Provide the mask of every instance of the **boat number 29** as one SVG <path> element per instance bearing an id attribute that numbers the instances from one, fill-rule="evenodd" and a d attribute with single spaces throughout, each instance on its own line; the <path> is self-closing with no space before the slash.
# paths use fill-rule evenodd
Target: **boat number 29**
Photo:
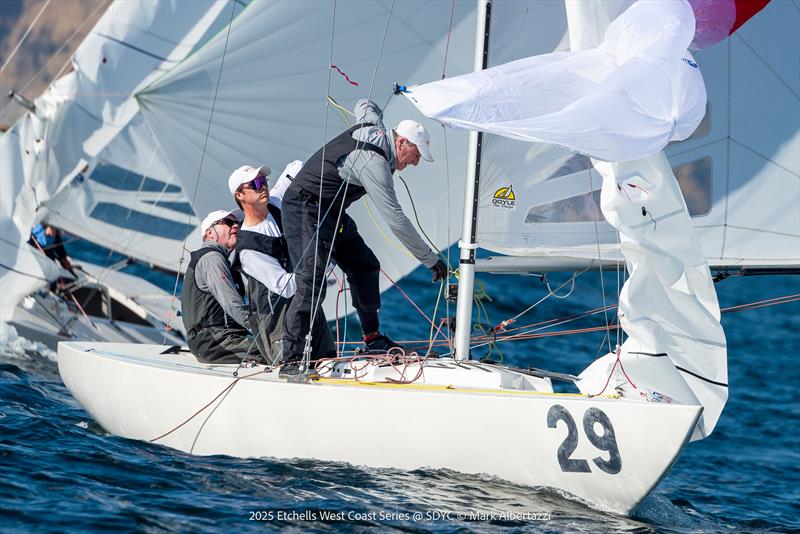
<path id="1" fill-rule="evenodd" d="M 603 471 L 610 474 L 616 474 L 620 472 L 622 465 L 613 427 L 609 418 L 604 412 L 597 408 L 591 407 L 585 413 L 583 419 L 583 427 L 587 438 L 599 450 L 608 452 L 609 456 L 607 460 L 599 456 L 593 458 L 593 462 Z M 558 421 L 564 421 L 568 431 L 567 436 L 559 447 L 557 453 L 558 462 L 563 472 L 591 472 L 589 462 L 585 459 L 569 458 L 577 447 L 579 438 L 577 426 L 569 411 L 563 405 L 555 405 L 550 408 L 547 417 L 547 428 L 556 428 Z M 604 432 L 599 436 L 595 431 L 595 423 L 600 423 Z"/>

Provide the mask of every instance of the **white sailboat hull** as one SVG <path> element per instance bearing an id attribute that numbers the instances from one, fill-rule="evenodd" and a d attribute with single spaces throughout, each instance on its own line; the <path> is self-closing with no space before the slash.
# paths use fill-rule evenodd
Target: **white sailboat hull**
<path id="1" fill-rule="evenodd" d="M 367 466 L 404 469 L 443 468 L 466 473 L 487 474 L 519 484 L 559 489 L 604 510 L 627 514 L 655 487 L 671 466 L 686 443 L 703 408 L 694 406 L 505 389 L 482 389 L 434 385 L 366 384 L 328 378 L 306 384 L 288 383 L 258 369 L 240 369 L 240 381 L 214 401 L 232 383 L 234 366 L 210 366 L 197 363 L 190 355 L 158 355 L 167 347 L 123 344 L 96 344 L 71 342 L 59 344 L 58 367 L 65 385 L 99 424 L 112 434 L 148 441 L 176 429 L 156 442 L 199 455 L 222 454 L 239 457 L 308 458 Z M 492 369 L 474 367 L 473 373 L 492 373 Z M 177 428 L 208 404 L 201 414 Z"/>

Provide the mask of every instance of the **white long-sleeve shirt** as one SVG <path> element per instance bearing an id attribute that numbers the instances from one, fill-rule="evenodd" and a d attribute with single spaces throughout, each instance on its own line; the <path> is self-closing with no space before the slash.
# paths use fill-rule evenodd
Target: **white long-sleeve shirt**
<path id="1" fill-rule="evenodd" d="M 249 277 L 253 277 L 265 286 L 272 292 L 288 298 L 295 294 L 296 288 L 294 273 L 287 272 L 274 257 L 257 251 L 248 249 L 239 252 L 242 269 Z M 292 179 L 301 166 L 300 162 L 294 162 L 289 164 L 269 192 L 270 198 L 269 202 L 279 208 L 282 204 L 282 198 Z M 255 232 L 272 237 L 278 237 L 282 235 L 277 223 L 271 214 L 267 213 L 267 218 L 254 225 L 242 225 L 240 230 Z"/>

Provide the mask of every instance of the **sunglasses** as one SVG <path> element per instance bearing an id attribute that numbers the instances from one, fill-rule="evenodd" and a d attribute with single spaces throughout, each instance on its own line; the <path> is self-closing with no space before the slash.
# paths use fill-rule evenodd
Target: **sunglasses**
<path id="1" fill-rule="evenodd" d="M 212 226 L 219 224 L 222 224 L 227 226 L 232 227 L 240 224 L 237 220 L 229 218 L 225 218 L 214 222 Z"/>
<path id="2" fill-rule="evenodd" d="M 239 189 L 250 189 L 258 191 L 268 186 L 268 182 L 266 177 L 262 176 L 258 176 L 252 180 L 241 185 Z"/>

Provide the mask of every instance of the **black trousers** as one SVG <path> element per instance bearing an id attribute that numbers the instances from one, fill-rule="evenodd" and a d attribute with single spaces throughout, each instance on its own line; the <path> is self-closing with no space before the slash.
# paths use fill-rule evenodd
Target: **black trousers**
<path id="1" fill-rule="evenodd" d="M 319 302 L 319 310 L 316 315 L 324 321 L 321 305 L 325 298 L 327 282 L 325 272 L 329 254 L 346 275 L 350 289 L 353 304 L 357 311 L 365 332 L 378 331 L 377 313 L 380 306 L 379 278 L 380 264 L 377 258 L 361 237 L 355 223 L 345 212 L 337 224 L 339 206 L 333 206 L 325 217 L 327 206 L 323 205 L 321 212 L 323 219 L 319 224 L 318 243 L 316 234 L 319 205 L 317 198 L 295 185 L 291 185 L 283 197 L 282 214 L 284 231 L 295 275 L 297 290 L 287 311 L 285 321 L 284 353 L 289 357 L 302 355 L 306 335 L 310 327 L 312 299 L 315 304 Z M 323 323 L 331 338 L 327 323 Z"/>
<path id="2" fill-rule="evenodd" d="M 211 326 L 202 328 L 188 336 L 187 343 L 190 349 L 199 362 L 217 364 L 238 364 L 245 358 L 262 361 L 264 360 L 254 339 L 250 338 L 247 331 L 240 327 Z"/>

